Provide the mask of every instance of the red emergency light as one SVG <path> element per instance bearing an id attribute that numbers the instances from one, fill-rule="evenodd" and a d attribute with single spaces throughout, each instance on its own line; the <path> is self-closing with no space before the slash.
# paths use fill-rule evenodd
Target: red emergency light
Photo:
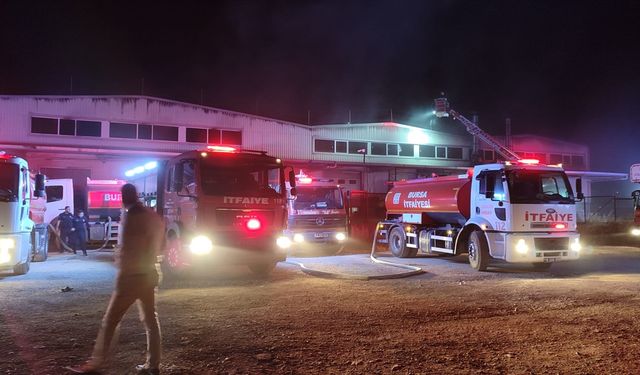
<path id="1" fill-rule="evenodd" d="M 521 159 L 517 162 L 524 164 L 535 165 L 540 163 L 540 161 L 536 159 Z"/>
<path id="2" fill-rule="evenodd" d="M 237 149 L 235 147 L 227 146 L 221 146 L 214 145 L 210 146 L 207 146 L 207 150 L 208 149 L 215 152 L 220 152 L 233 153 L 237 152 Z"/>
<path id="3" fill-rule="evenodd" d="M 259 219 L 255 218 L 251 218 L 246 222 L 246 226 L 248 230 L 255 231 L 260 229 L 261 227 L 261 223 Z"/>
<path id="4" fill-rule="evenodd" d="M 566 229 L 566 224 L 562 223 L 556 223 L 554 226 L 555 229 Z"/>

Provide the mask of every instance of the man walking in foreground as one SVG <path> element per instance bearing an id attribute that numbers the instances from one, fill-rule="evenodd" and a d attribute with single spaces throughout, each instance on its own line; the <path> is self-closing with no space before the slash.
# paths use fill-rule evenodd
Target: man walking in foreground
<path id="1" fill-rule="evenodd" d="M 158 274 L 155 266 L 156 260 L 156 255 L 160 253 L 164 238 L 164 225 L 160 217 L 156 213 L 145 207 L 138 201 L 138 196 L 135 186 L 127 184 L 122 187 L 122 201 L 126 212 L 123 217 L 121 249 L 119 259 L 119 270 L 116 281 L 116 285 L 102 323 L 91 358 L 88 362 L 79 366 L 66 368 L 74 373 L 85 374 L 99 374 L 117 338 L 117 328 L 124 314 L 133 303 L 137 301 L 141 320 L 145 325 L 147 337 L 147 359 L 145 364 L 136 366 L 138 374 L 159 374 L 159 367 L 161 347 L 161 340 L 160 329 L 155 307 L 155 289 L 158 283 Z"/>

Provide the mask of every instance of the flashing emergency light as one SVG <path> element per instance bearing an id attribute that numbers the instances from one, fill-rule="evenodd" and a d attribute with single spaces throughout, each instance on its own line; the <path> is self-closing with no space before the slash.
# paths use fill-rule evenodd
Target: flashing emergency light
<path id="1" fill-rule="evenodd" d="M 157 161 L 151 161 L 144 164 L 145 165 L 138 166 L 129 170 L 128 170 L 124 173 L 126 177 L 132 177 L 138 174 L 144 173 L 145 171 L 149 171 L 155 169 L 158 165 Z"/>
<path id="2" fill-rule="evenodd" d="M 540 163 L 540 161 L 536 159 L 522 159 L 518 160 L 519 163 L 531 165 L 535 165 Z"/>
<path id="3" fill-rule="evenodd" d="M 255 218 L 250 218 L 246 223 L 246 225 L 247 229 L 255 231 L 255 230 L 259 230 L 261 227 L 261 223 L 259 219 Z"/>
<path id="4" fill-rule="evenodd" d="M 558 223 L 554 225 L 554 228 L 557 229 L 566 229 L 566 224 L 562 223 Z"/>
<path id="5" fill-rule="evenodd" d="M 297 182 L 301 184 L 308 184 L 312 183 L 313 179 L 305 174 L 301 169 L 299 173 L 300 174 L 295 175 Z"/>
<path id="6" fill-rule="evenodd" d="M 215 152 L 221 152 L 232 153 L 237 152 L 237 149 L 235 147 L 227 146 L 223 146 L 211 145 L 206 148 Z"/>

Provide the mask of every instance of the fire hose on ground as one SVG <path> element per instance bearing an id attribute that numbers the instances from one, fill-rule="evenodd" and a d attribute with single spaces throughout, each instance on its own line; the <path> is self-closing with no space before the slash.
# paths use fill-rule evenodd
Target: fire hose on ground
<path id="1" fill-rule="evenodd" d="M 57 238 L 61 245 L 65 250 L 73 252 L 73 248 L 63 240 L 58 231 L 52 224 L 47 224 L 50 230 Z M 112 221 L 110 217 L 108 217 L 107 222 L 105 226 L 105 239 L 103 243 L 100 247 L 96 249 L 91 249 L 94 250 L 99 251 L 104 249 L 108 243 L 110 238 L 109 234 L 111 230 Z"/>
<path id="2" fill-rule="evenodd" d="M 421 274 L 426 272 L 421 267 L 388 261 L 380 259 L 375 255 L 376 247 L 376 242 L 380 225 L 376 223 L 376 229 L 373 238 L 370 256 L 371 263 L 374 263 L 408 270 L 407 272 L 378 275 L 361 275 L 322 271 L 310 268 L 301 262 L 291 260 L 287 260 L 286 263 L 298 266 L 303 273 L 313 276 L 325 278 L 336 279 L 365 280 L 374 280 L 391 279 L 404 278 Z"/>

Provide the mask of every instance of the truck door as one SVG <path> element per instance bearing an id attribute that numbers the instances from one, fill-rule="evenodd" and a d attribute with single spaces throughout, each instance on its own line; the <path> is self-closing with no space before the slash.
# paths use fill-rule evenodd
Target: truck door
<path id="1" fill-rule="evenodd" d="M 507 231 L 507 210 L 505 204 L 506 195 L 505 194 L 503 171 L 499 170 L 481 172 L 479 180 L 479 188 L 475 210 L 476 214 L 479 214 L 490 223 L 493 230 L 500 231 Z M 504 234 L 500 233 L 488 233 L 488 236 L 491 255 L 498 258 L 505 258 Z"/>

